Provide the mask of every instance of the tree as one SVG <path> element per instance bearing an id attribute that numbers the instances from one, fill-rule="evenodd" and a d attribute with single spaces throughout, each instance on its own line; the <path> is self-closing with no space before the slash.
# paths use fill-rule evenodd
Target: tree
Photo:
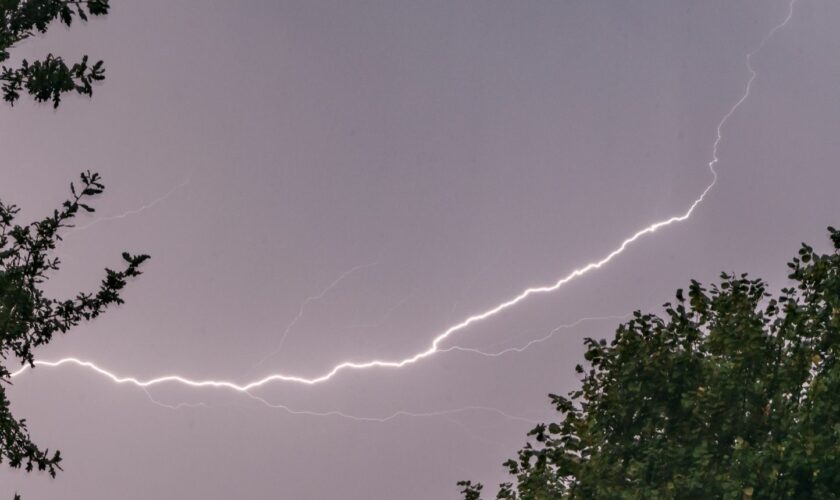
<path id="1" fill-rule="evenodd" d="M 44 59 L 30 62 L 23 58 L 18 67 L 12 68 L 3 65 L 0 78 L 4 100 L 12 105 L 19 99 L 22 92 L 26 92 L 38 102 L 52 101 L 54 107 L 58 107 L 63 93 L 74 92 L 91 96 L 93 82 L 104 80 L 104 70 L 102 60 L 90 65 L 86 54 L 80 61 L 69 66 L 61 57 L 50 53 Z M 45 33 L 55 19 L 69 27 L 76 17 L 85 22 L 89 16 L 107 15 L 110 0 L 0 0 L 0 14 L 2 18 L 0 25 L 0 63 L 5 63 L 10 59 L 9 49 L 38 33 Z"/>
<path id="2" fill-rule="evenodd" d="M 12 468 L 24 468 L 28 473 L 35 469 L 48 472 L 53 477 L 60 468 L 61 456 L 58 451 L 41 450 L 31 441 L 24 419 L 17 420 L 11 413 L 3 384 L 10 384 L 10 372 L 5 363 L 15 359 L 34 367 L 34 349 L 51 341 L 55 333 L 64 333 L 81 322 L 96 318 L 110 306 L 123 303 L 121 293 L 128 279 L 140 274 L 140 266 L 149 256 L 123 253 L 125 268 L 118 272 L 107 268 L 99 289 L 93 293 L 79 293 L 75 298 L 60 300 L 46 297 L 41 288 L 51 272 L 59 270 L 60 260 L 52 255 L 60 238 L 61 229 L 70 227 L 73 218 L 81 211 L 90 212 L 95 210 L 87 204 L 87 199 L 105 190 L 98 174 L 87 172 L 82 174 L 80 187 L 71 183 L 71 198 L 50 216 L 28 225 L 15 225 L 14 220 L 19 211 L 17 207 L 0 202 L 0 362 L 0 463 L 6 460 Z"/>
<path id="3" fill-rule="evenodd" d="M 13 224 L 19 208 L 0 202 L 0 363 L 0 464 L 5 460 L 13 468 L 45 471 L 54 477 L 60 468 L 61 454 L 57 451 L 42 450 L 31 441 L 24 419 L 17 420 L 11 413 L 3 384 L 10 384 L 10 372 L 4 364 L 12 358 L 35 367 L 33 349 L 49 342 L 55 333 L 64 333 L 81 322 L 96 318 L 110 306 L 123 303 L 121 293 L 128 279 L 139 275 L 141 265 L 149 255 L 121 254 L 126 265 L 120 272 L 105 268 L 106 275 L 96 293 L 78 293 L 75 298 L 60 300 L 46 297 L 41 288 L 50 273 L 59 269 L 60 261 L 52 254 L 61 238 L 61 230 L 72 226 L 72 220 L 80 211 L 93 212 L 87 201 L 105 190 L 98 173 L 82 173 L 79 189 L 71 182 L 71 197 L 49 216 L 39 221 L 23 226 Z M 93 83 L 105 79 L 102 60 L 89 66 L 87 54 L 78 62 L 69 67 L 62 58 L 49 53 L 43 60 L 30 63 L 24 58 L 17 68 L 2 67 L 0 78 L 4 100 L 12 106 L 24 91 L 38 102 L 52 101 L 54 108 L 59 106 L 62 95 L 71 92 L 91 96 Z M 38 33 L 45 33 L 55 19 L 69 27 L 75 18 L 87 21 L 89 16 L 106 15 L 109 9 L 109 0 L 0 0 L 0 64 L 10 58 L 9 49 Z"/>
<path id="4" fill-rule="evenodd" d="M 528 435 L 531 439 L 506 466 L 514 481 L 500 485 L 496 498 L 529 500 L 571 498 L 838 498 L 840 494 L 840 231 L 829 227 L 834 253 L 819 255 L 805 243 L 789 264 L 793 285 L 772 298 L 764 281 L 743 275 L 722 274 L 720 284 L 707 288 L 692 280 L 687 293 L 678 289 L 675 302 L 666 304 L 664 317 L 636 312 L 632 320 L 619 326 L 613 341 L 586 339 L 585 366 L 575 367 L 582 376 L 582 387 L 566 396 L 550 395 L 551 402 L 562 417 L 561 422 L 537 425 Z M 466 500 L 479 500 L 483 486 L 464 481 L 458 483 Z"/>

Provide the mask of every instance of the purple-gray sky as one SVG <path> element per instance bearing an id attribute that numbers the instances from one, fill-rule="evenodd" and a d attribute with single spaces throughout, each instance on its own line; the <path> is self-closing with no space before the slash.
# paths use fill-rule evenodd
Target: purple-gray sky
<path id="1" fill-rule="evenodd" d="M 533 286 L 547 284 L 608 252 L 646 225 L 682 213 L 707 185 L 715 126 L 741 95 L 748 77 L 744 56 L 787 14 L 788 0 L 606 2 L 542 1 L 165 1 L 115 2 L 109 16 L 23 44 L 15 54 L 32 58 L 50 51 L 72 58 L 83 53 L 106 60 L 108 78 L 91 99 L 68 98 L 58 111 L 26 102 L 0 111 L 0 197 L 23 207 L 22 221 L 44 215 L 66 196 L 68 183 L 86 168 L 102 172 L 108 186 L 94 217 L 111 217 L 67 236 L 59 252 L 65 266 L 48 287 L 57 297 L 95 286 L 105 265 L 117 265 L 122 249 L 153 254 L 143 277 L 130 284 L 126 305 L 56 340 L 38 353 L 38 359 L 85 358 L 120 375 L 148 378 L 169 374 L 244 382 L 276 371 L 314 377 L 345 360 L 400 359 L 422 350 L 445 328 Z M 466 478 L 494 483 L 504 478 L 501 463 L 521 445 L 531 424 L 481 408 L 430 416 L 398 416 L 386 422 L 357 421 L 340 416 L 294 415 L 231 391 L 163 385 L 144 390 L 115 384 L 88 369 L 40 367 L 17 378 L 9 394 L 18 417 L 26 417 L 37 443 L 63 451 L 65 471 L 55 478 L 0 469 L 0 494 L 23 493 L 26 499 L 457 498 L 455 481 Z M 784 286 L 785 263 L 803 240 L 825 247 L 825 225 L 840 224 L 840 119 L 840 4 L 829 0 L 799 0 L 793 19 L 753 60 L 758 75 L 749 97 L 723 128 L 718 183 L 690 219 L 647 236 L 601 269 L 456 334 L 445 344 L 496 351 L 523 344 L 582 317 L 619 315 L 663 303 L 692 278 L 710 282 L 721 270 L 753 273 Z M 551 418 L 546 393 L 572 389 L 584 336 L 611 336 L 618 319 L 581 323 L 524 352 L 489 358 L 467 352 L 443 352 L 407 368 L 347 372 L 317 387 L 276 383 L 254 391 L 254 395 L 297 410 L 372 417 L 486 407 L 527 419 Z M 304 305 L 279 352 L 272 354 Z"/>

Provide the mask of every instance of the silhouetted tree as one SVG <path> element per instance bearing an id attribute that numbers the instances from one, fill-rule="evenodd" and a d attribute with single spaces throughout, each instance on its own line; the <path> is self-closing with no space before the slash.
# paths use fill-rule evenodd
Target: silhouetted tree
<path id="1" fill-rule="evenodd" d="M 50 272 L 58 269 L 60 261 L 51 254 L 61 239 L 60 230 L 71 226 L 71 220 L 81 211 L 94 212 L 85 200 L 102 192 L 104 187 L 97 173 L 82 173 L 80 187 L 71 184 L 72 197 L 45 219 L 23 226 L 13 224 L 18 208 L 0 202 L 0 363 L 0 463 L 7 461 L 10 467 L 46 471 L 53 477 L 60 468 L 61 454 L 57 451 L 41 450 L 31 441 L 24 419 L 15 419 L 10 410 L 4 384 L 10 384 L 10 371 L 5 365 L 10 360 L 22 361 L 34 367 L 33 349 L 50 341 L 55 333 L 63 333 L 83 321 L 95 318 L 111 305 L 123 303 L 120 294 L 128 278 L 140 275 L 139 267 L 149 256 L 122 253 L 127 266 L 121 271 L 106 270 L 106 275 L 96 293 L 80 293 L 73 299 L 58 300 L 46 297 L 41 289 Z M 52 101 L 53 107 L 58 107 L 64 94 L 71 92 L 91 96 L 94 82 L 105 79 L 102 60 L 90 65 L 86 54 L 79 62 L 69 65 L 60 57 L 50 53 L 44 59 L 31 62 L 23 58 L 17 67 L 1 66 L 0 81 L 4 100 L 12 106 L 25 92 L 38 102 Z M 11 57 L 9 50 L 38 33 L 45 33 L 55 20 L 69 27 L 76 18 L 86 22 L 89 16 L 106 15 L 109 9 L 109 0 L 0 0 L 0 63 L 6 63 Z"/>
<path id="2" fill-rule="evenodd" d="M 102 60 L 90 65 L 86 54 L 80 61 L 69 66 L 61 57 L 50 53 L 44 59 L 30 62 L 24 58 L 16 68 L 3 66 L 0 75 L 4 100 L 12 105 L 18 100 L 22 92 L 26 92 L 39 102 L 52 101 L 54 107 L 58 107 L 62 94 L 73 91 L 85 95 L 92 95 L 92 83 L 104 79 Z M 87 20 L 89 15 L 96 16 L 108 14 L 109 0 L 0 0 L 0 63 L 6 63 L 10 57 L 9 49 L 38 33 L 45 33 L 55 19 L 68 27 L 76 17 L 83 21 Z"/>
<path id="3" fill-rule="evenodd" d="M 724 274 L 720 284 L 707 289 L 692 280 L 687 293 L 677 290 L 675 303 L 666 303 L 664 317 L 637 312 L 633 319 L 619 327 L 613 341 L 586 339 L 586 366 L 577 366 L 583 386 L 566 397 L 549 395 L 562 419 L 559 423 L 537 425 L 529 434 L 531 441 L 504 465 L 515 481 L 500 485 L 496 498 L 529 500 L 571 498 L 837 498 L 840 494 L 840 231 L 828 228 L 835 252 L 821 256 L 805 243 L 789 265 L 794 286 L 782 289 L 778 297 L 771 297 L 763 280 Z M 458 483 L 466 500 L 479 500 L 482 486 L 464 481 Z"/>
<path id="4" fill-rule="evenodd" d="M 26 363 L 34 367 L 34 349 L 51 341 L 55 333 L 63 333 L 81 322 L 95 318 L 112 305 L 122 303 L 121 292 L 128 278 L 140 275 L 139 266 L 147 259 L 147 255 L 121 254 L 126 264 L 120 272 L 105 268 L 105 276 L 98 290 L 92 293 L 80 293 L 73 298 L 60 300 L 46 297 L 41 288 L 51 272 L 58 270 L 60 262 L 53 254 L 62 230 L 71 226 L 72 219 L 81 211 L 92 212 L 93 208 L 86 204 L 87 198 L 101 193 L 104 187 L 98 174 L 88 172 L 81 174 L 81 183 L 78 187 L 71 183 L 72 197 L 51 215 L 39 221 L 24 226 L 13 224 L 19 208 L 0 202 L 0 463 L 7 461 L 12 468 L 23 468 L 28 472 L 37 469 L 54 476 L 60 467 L 61 456 L 58 451 L 41 450 L 31 440 L 23 419 L 15 419 L 10 411 L 4 385 L 10 383 L 10 372 L 6 365 L 9 361 Z"/>

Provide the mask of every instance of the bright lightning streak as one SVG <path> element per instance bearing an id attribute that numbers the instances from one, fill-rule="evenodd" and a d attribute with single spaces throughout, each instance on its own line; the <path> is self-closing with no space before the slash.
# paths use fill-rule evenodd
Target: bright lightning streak
<path id="1" fill-rule="evenodd" d="M 707 165 L 712 175 L 712 180 L 684 213 L 652 224 L 636 232 L 604 257 L 575 270 L 552 284 L 530 288 L 486 311 L 473 315 L 450 327 L 434 338 L 429 348 L 413 355 L 397 361 L 375 360 L 364 362 L 342 362 L 320 376 L 310 377 L 281 374 L 273 374 L 245 384 L 239 384 L 224 380 L 194 380 L 177 375 L 169 375 L 143 380 L 132 377 L 121 377 L 90 362 L 71 357 L 53 361 L 35 361 L 35 365 L 55 367 L 72 364 L 91 369 L 118 384 L 129 384 L 145 387 L 166 383 L 178 383 L 193 387 L 208 387 L 227 388 L 243 393 L 272 382 L 287 382 L 314 385 L 328 381 L 341 372 L 348 370 L 361 370 L 375 368 L 400 368 L 411 365 L 440 352 L 440 344 L 454 334 L 470 326 L 495 316 L 534 295 L 551 293 L 575 279 L 604 266 L 641 238 L 663 228 L 689 219 L 695 210 L 700 205 L 717 182 L 718 176 L 715 166 L 719 162 L 718 151 L 722 136 L 722 129 L 732 115 L 749 97 L 757 73 L 752 66 L 751 60 L 779 30 L 786 26 L 792 17 L 797 0 L 790 0 L 788 15 L 764 37 L 756 49 L 746 55 L 746 66 L 750 74 L 742 95 L 722 118 L 716 128 L 716 136 L 712 149 L 712 158 Z M 18 376 L 26 370 L 25 366 L 10 376 Z"/>

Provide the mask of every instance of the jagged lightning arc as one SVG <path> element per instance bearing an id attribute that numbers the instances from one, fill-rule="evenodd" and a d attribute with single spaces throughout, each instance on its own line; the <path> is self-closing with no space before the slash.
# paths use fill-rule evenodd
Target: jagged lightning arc
<path id="1" fill-rule="evenodd" d="M 772 28 L 755 49 L 746 55 L 746 66 L 750 75 L 742 94 L 717 124 L 716 135 L 712 148 L 712 157 L 707 166 L 712 176 L 710 182 L 684 213 L 652 224 L 636 232 L 605 256 L 571 272 L 550 285 L 528 288 L 517 295 L 489 309 L 471 316 L 448 328 L 433 339 L 428 349 L 397 361 L 375 360 L 364 362 L 347 361 L 336 365 L 324 374 L 313 377 L 279 374 L 272 374 L 257 380 L 242 384 L 224 380 L 194 380 L 178 375 L 169 375 L 143 380 L 132 377 L 121 377 L 90 362 L 73 357 L 69 357 L 54 361 L 34 361 L 37 366 L 57 367 L 70 364 L 88 368 L 119 384 L 132 384 L 143 388 L 165 383 L 178 383 L 193 387 L 210 387 L 225 388 L 241 392 L 246 392 L 272 382 L 286 382 L 313 385 L 325 382 L 344 371 L 377 368 L 401 368 L 415 363 L 442 351 L 440 345 L 455 333 L 494 316 L 518 304 L 531 296 L 553 292 L 573 280 L 605 265 L 642 237 L 651 234 L 664 227 L 688 220 L 718 181 L 718 174 L 715 167 L 719 161 L 718 149 L 722 139 L 722 129 L 732 115 L 749 97 L 757 73 L 752 66 L 752 57 L 760 51 L 771 38 L 791 20 L 797 0 L 790 0 L 787 16 L 782 22 Z M 18 376 L 26 370 L 26 366 L 11 375 Z"/>
<path id="2" fill-rule="evenodd" d="M 286 339 L 293 328 L 303 316 L 306 308 L 309 303 L 322 299 L 327 294 L 341 283 L 344 279 L 358 271 L 375 266 L 377 263 L 367 263 L 369 264 L 358 265 L 342 273 L 339 277 L 332 282 L 318 294 L 309 296 L 303 301 L 299 307 L 298 312 L 287 325 L 281 336 L 278 346 L 263 357 L 257 362 L 255 366 L 259 366 L 266 361 L 280 352 Z"/>
<path id="3" fill-rule="evenodd" d="M 562 330 L 572 328 L 585 322 L 599 320 L 610 320 L 623 319 L 632 315 L 632 313 L 628 313 L 623 315 L 619 315 L 581 318 L 571 323 L 560 325 L 555 327 L 542 337 L 530 340 L 523 345 L 518 347 L 509 347 L 496 352 L 489 352 L 483 349 L 457 346 L 452 346 L 439 350 L 440 353 L 456 351 L 463 352 L 467 352 L 493 358 L 502 356 L 506 354 L 514 352 L 521 353 L 533 346 L 547 341 L 552 338 Z"/>
<path id="4" fill-rule="evenodd" d="M 279 409 L 292 415 L 297 415 L 321 417 L 336 417 L 363 422 L 374 422 L 383 423 L 403 417 L 414 418 L 436 417 L 473 412 L 488 412 L 507 419 L 536 425 L 540 421 L 512 414 L 496 408 L 484 406 L 468 406 L 452 409 L 439 410 L 422 412 L 413 412 L 405 410 L 400 410 L 383 417 L 365 416 L 359 416 L 335 410 L 324 411 L 298 410 L 282 404 L 274 404 L 262 398 L 249 393 L 245 393 L 251 398 L 270 408 Z"/>
<path id="5" fill-rule="evenodd" d="M 172 196 L 178 191 L 186 187 L 191 182 L 192 174 L 191 172 L 182 182 L 176 185 L 164 194 L 145 204 L 140 207 L 126 211 L 116 215 L 97 218 L 85 224 L 72 227 L 66 234 L 68 235 L 88 229 L 101 223 L 122 219 L 131 216 L 136 215 L 165 201 Z"/>

